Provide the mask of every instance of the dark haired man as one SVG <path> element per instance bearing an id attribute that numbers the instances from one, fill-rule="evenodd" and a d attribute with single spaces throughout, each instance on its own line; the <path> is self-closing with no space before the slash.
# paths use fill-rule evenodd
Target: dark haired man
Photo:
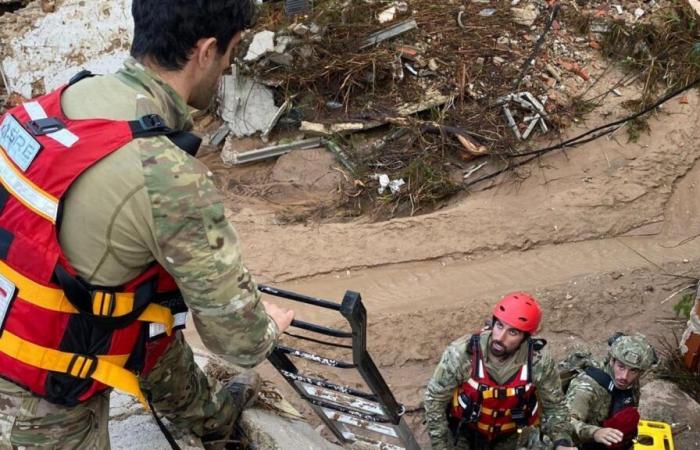
<path id="1" fill-rule="evenodd" d="M 576 438 L 580 443 L 582 449 L 589 450 L 622 449 L 633 449 L 640 417 L 638 409 L 640 397 L 640 377 L 657 363 L 658 358 L 654 349 L 645 336 L 639 333 L 628 335 L 617 333 L 609 339 L 609 348 L 607 356 L 602 362 L 593 361 L 572 380 L 567 390 L 566 401 L 572 417 Z"/>
<path id="2" fill-rule="evenodd" d="M 451 343 L 445 351 L 428 384 L 425 396 L 426 422 L 433 450 L 448 450 L 454 448 L 473 450 L 513 450 L 520 448 L 519 437 L 522 430 L 542 426 L 550 441 L 546 444 L 540 441 L 538 433 L 528 433 L 527 449 L 552 448 L 556 450 L 576 450 L 571 444 L 572 430 L 558 374 L 551 356 L 545 347 L 546 341 L 532 337 L 541 323 L 542 313 L 539 303 L 527 293 L 517 292 L 504 296 L 493 308 L 493 323 L 490 329 L 477 334 L 465 336 Z"/>
<path id="3" fill-rule="evenodd" d="M 189 307 L 204 345 L 230 362 L 250 369 L 265 359 L 295 313 L 261 301 L 254 282 L 242 264 L 236 232 L 225 217 L 221 194 L 215 189 L 211 172 L 193 157 L 199 141 L 187 132 L 192 126 L 188 107 L 207 108 L 243 30 L 254 22 L 254 0 L 133 0 L 135 30 L 131 57 L 115 75 L 75 78 L 68 87 L 15 108 L 0 118 L 0 359 L 0 449 L 25 448 L 108 449 L 109 387 L 115 387 L 150 403 L 176 427 L 190 430 L 211 448 L 226 442 L 241 411 L 253 398 L 260 380 L 253 375 L 242 376 L 225 386 L 207 378 L 194 362 L 192 351 L 179 331 Z"/>

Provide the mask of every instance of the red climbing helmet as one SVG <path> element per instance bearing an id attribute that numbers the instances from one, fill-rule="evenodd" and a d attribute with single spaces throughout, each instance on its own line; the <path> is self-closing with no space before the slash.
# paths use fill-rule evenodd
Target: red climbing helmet
<path id="1" fill-rule="evenodd" d="M 505 295 L 494 307 L 493 312 L 493 316 L 502 322 L 521 331 L 531 334 L 537 330 L 541 321 L 542 313 L 540 305 L 533 297 L 526 293 L 520 292 L 516 292 Z"/>

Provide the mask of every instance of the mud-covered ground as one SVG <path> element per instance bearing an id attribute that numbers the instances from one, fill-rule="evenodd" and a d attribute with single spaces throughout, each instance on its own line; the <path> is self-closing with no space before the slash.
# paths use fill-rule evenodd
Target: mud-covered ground
<path id="1" fill-rule="evenodd" d="M 632 144 L 621 131 L 570 151 L 552 154 L 519 170 L 518 183 L 512 175 L 455 199 L 448 206 L 430 214 L 378 223 L 365 219 L 288 224 L 280 222 L 280 210 L 288 214 L 334 195 L 341 180 L 335 178 L 334 161 L 321 151 L 288 155 L 275 162 L 244 169 L 229 169 L 217 163 L 214 155 L 205 158 L 229 193 L 230 216 L 241 236 L 245 260 L 258 280 L 315 296 L 340 300 L 345 290 L 361 291 L 369 313 L 369 349 L 400 401 L 407 406 L 409 419 L 423 444 L 427 443 L 422 424 L 422 391 L 444 347 L 453 339 L 478 329 L 489 314 L 489 307 L 505 292 L 521 288 L 537 295 L 546 311 L 542 333 L 557 356 L 574 344 L 586 344 L 602 351 L 605 338 L 617 330 L 645 332 L 657 341 L 681 330 L 684 322 L 674 317 L 673 306 L 680 298 L 676 292 L 692 284 L 700 269 L 700 203 L 697 192 L 700 181 L 700 142 L 698 96 L 694 91 L 686 101 L 671 100 L 650 120 L 651 132 Z M 339 325 L 338 318 L 310 308 L 295 306 L 301 319 Z M 611 105 L 610 110 L 594 113 L 572 133 L 592 127 L 604 118 L 610 120 L 623 113 Z M 697 444 L 697 433 L 677 436 L 688 449 Z M 684 417 L 694 430 L 700 427 L 700 417 Z M 322 373 L 333 380 L 348 380 L 344 374 Z M 267 376 L 276 376 L 270 366 L 261 369 Z M 262 194 L 276 192 L 274 200 Z M 343 354 L 325 351 L 330 357 Z M 288 344 L 300 344 L 286 337 Z M 295 404 L 308 413 L 298 400 Z"/>

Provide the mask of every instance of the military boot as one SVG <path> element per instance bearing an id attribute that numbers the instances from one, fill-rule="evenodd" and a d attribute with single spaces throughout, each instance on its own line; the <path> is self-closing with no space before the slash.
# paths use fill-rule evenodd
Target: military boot
<path id="1" fill-rule="evenodd" d="M 257 372 L 250 370 L 236 376 L 227 382 L 225 386 L 228 391 L 232 394 L 234 408 L 236 412 L 235 414 L 234 423 L 237 423 L 242 411 L 253 404 L 256 399 L 262 384 L 262 380 Z"/>
<path id="2" fill-rule="evenodd" d="M 205 449 L 210 450 L 224 450 L 239 449 L 244 448 L 240 445 L 241 439 L 241 435 L 238 423 L 243 410 L 251 406 L 256 399 L 262 383 L 260 376 L 254 371 L 248 371 L 234 377 L 224 384 L 227 390 L 231 395 L 232 399 L 232 406 L 234 411 L 231 423 L 231 430 L 229 436 L 209 436 L 201 438 Z"/>

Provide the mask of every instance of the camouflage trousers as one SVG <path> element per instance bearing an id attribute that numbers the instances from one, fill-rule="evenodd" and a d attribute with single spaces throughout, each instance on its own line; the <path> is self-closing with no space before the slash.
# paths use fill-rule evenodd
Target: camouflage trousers
<path id="1" fill-rule="evenodd" d="M 0 450 L 62 449 L 98 449 L 110 449 L 108 427 L 109 413 L 109 391 L 102 393 L 75 407 L 66 407 L 50 403 L 8 381 L 0 379 Z M 176 338 L 146 378 L 141 380 L 142 389 L 150 394 L 154 407 L 159 414 L 170 421 L 172 429 L 188 430 L 197 436 L 212 440 L 226 439 L 233 428 L 233 420 L 237 416 L 231 396 L 221 383 L 206 376 L 195 363 L 192 351 L 179 332 Z"/>

